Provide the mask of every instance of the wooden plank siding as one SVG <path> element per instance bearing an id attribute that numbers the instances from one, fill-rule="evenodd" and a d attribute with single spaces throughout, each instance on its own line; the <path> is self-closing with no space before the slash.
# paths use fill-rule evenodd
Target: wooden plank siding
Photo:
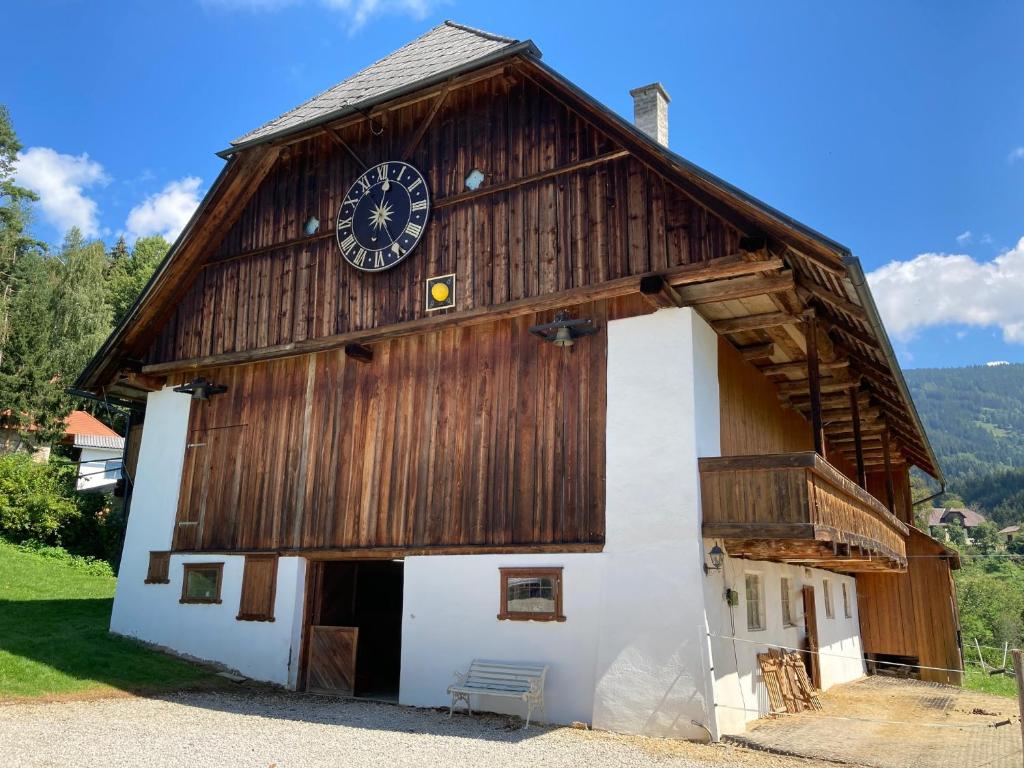
<path id="1" fill-rule="evenodd" d="M 342 350 L 202 372 L 228 387 L 227 393 L 193 405 L 174 544 L 176 550 L 217 551 L 342 550 L 384 548 L 475 547 L 515 548 L 542 545 L 602 545 L 604 538 L 604 476 L 607 321 L 648 311 L 637 297 L 582 306 L 581 315 L 594 318 L 601 330 L 565 351 L 529 335 L 528 326 L 551 318 L 537 315 L 497 323 L 400 338 L 374 345 L 372 363 L 350 360 Z"/>
<path id="2" fill-rule="evenodd" d="M 963 670 L 959 641 L 960 630 L 950 563 L 940 545 L 921 531 L 912 528 L 908 541 L 908 571 L 904 574 L 863 573 L 857 575 L 858 606 L 863 646 L 866 654 L 916 658 L 918 664 L 939 669 L 920 669 L 921 680 L 960 685 L 962 673 L 943 670 Z"/>
<path id="3" fill-rule="evenodd" d="M 492 306 L 727 256 L 737 251 L 740 233 L 699 205 L 588 122 L 524 77 L 511 85 L 504 75 L 453 91 L 432 121 L 410 159 L 427 177 L 435 206 L 421 244 L 400 266 L 382 273 L 364 274 L 345 265 L 332 234 L 342 195 L 363 169 L 328 133 L 287 147 L 244 207 L 152 345 L 145 362 L 157 363 L 261 348 L 424 318 L 424 280 L 431 275 L 456 273 L 456 311 Z M 421 100 L 382 115 L 386 130 L 376 137 L 365 120 L 340 128 L 339 135 L 366 164 L 397 158 L 430 111 L 431 100 Z M 481 169 L 487 176 L 479 195 L 466 195 L 464 181 L 471 169 Z M 580 164 L 586 166 L 519 186 L 517 180 Z M 302 227 L 311 215 L 321 220 L 320 234 L 303 238 Z M 488 187 L 513 186 L 486 195 Z"/>

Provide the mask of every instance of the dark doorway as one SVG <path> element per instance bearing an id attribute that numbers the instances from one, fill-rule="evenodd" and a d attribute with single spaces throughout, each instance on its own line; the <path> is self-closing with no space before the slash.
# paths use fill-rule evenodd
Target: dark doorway
<path id="1" fill-rule="evenodd" d="M 397 701 L 400 680 L 403 589 L 403 562 L 388 561 L 335 561 L 318 563 L 312 574 L 311 585 L 314 589 L 310 617 L 306 687 L 311 691 Z"/>

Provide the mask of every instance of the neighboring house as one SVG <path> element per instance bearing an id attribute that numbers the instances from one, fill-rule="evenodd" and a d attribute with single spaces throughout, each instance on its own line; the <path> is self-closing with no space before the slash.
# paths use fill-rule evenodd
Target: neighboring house
<path id="1" fill-rule="evenodd" d="M 1021 525 L 1012 525 L 1004 528 L 999 531 L 1000 535 L 1004 538 L 1004 542 L 1008 544 L 1014 540 L 1020 533 Z"/>
<path id="2" fill-rule="evenodd" d="M 942 528 L 951 525 L 958 525 L 964 529 L 966 539 L 968 543 L 973 543 L 971 532 L 973 528 L 987 522 L 987 518 L 979 512 L 965 508 L 935 508 L 929 511 L 928 525 L 930 530 L 933 526 Z"/>
<path id="3" fill-rule="evenodd" d="M 925 679 L 957 682 L 961 668 L 950 552 L 912 526 L 909 468 L 942 477 L 856 259 L 846 249 L 693 165 L 667 148 L 668 97 L 658 84 L 634 90 L 636 127 L 542 64 L 537 47 L 448 22 L 228 147 L 226 166 L 140 299 L 79 378 L 77 387 L 145 405 L 131 510 L 110 629 L 292 688 L 386 698 L 417 706 L 445 706 L 452 672 L 476 657 L 548 663 L 547 720 L 590 722 L 597 728 L 691 739 L 740 732 L 768 706 L 755 656 L 773 646 L 817 648 L 809 671 L 823 689 L 865 675 L 866 659 L 920 662 Z M 891 621 L 892 605 L 922 616 Z M 507 710 L 510 704 L 485 699 L 474 706 Z"/>
<path id="4" fill-rule="evenodd" d="M 62 442 L 71 448 L 79 467 L 76 489 L 82 491 L 105 491 L 112 490 L 122 475 L 123 459 L 125 440 L 113 430 L 85 411 L 73 411 L 65 420 L 65 435 Z"/>

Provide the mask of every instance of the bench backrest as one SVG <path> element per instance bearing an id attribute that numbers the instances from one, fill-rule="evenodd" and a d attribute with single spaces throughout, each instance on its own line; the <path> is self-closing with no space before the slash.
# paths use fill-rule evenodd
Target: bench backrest
<path id="1" fill-rule="evenodd" d="M 538 680 L 542 689 L 548 667 L 546 665 L 478 659 L 474 659 L 471 664 L 465 684 L 512 692 L 525 692 L 529 690 L 532 681 Z"/>

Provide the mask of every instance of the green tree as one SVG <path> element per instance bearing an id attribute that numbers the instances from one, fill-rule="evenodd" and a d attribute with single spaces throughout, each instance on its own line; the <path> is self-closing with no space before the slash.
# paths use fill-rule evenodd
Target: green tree
<path id="1" fill-rule="evenodd" d="M 1001 547 L 1001 538 L 996 525 L 989 521 L 987 521 L 971 529 L 971 537 L 974 549 L 982 554 L 991 554 Z"/>
<path id="2" fill-rule="evenodd" d="M 108 262 L 103 244 L 99 241 L 87 242 L 76 227 L 67 234 L 60 252 L 56 257 L 54 289 L 52 301 L 53 339 L 55 371 L 64 387 L 69 386 L 110 333 L 112 326 L 112 311 L 107 301 L 108 295 L 105 279 Z"/>
<path id="3" fill-rule="evenodd" d="M 30 204 L 38 198 L 33 192 L 16 184 L 14 180 L 14 172 L 17 155 L 21 148 L 13 127 L 7 107 L 0 105 L 0 362 L 4 354 L 9 330 L 11 325 L 10 306 L 15 288 L 15 266 L 24 253 L 41 251 L 42 244 L 28 235 L 26 231 L 30 215 Z"/>
<path id="4" fill-rule="evenodd" d="M 107 271 L 108 301 L 113 314 L 112 320 L 115 325 L 120 322 L 139 296 L 158 265 L 162 261 L 170 247 L 166 240 L 159 235 L 141 238 L 136 241 L 130 252 L 122 236 L 111 251 Z"/>

